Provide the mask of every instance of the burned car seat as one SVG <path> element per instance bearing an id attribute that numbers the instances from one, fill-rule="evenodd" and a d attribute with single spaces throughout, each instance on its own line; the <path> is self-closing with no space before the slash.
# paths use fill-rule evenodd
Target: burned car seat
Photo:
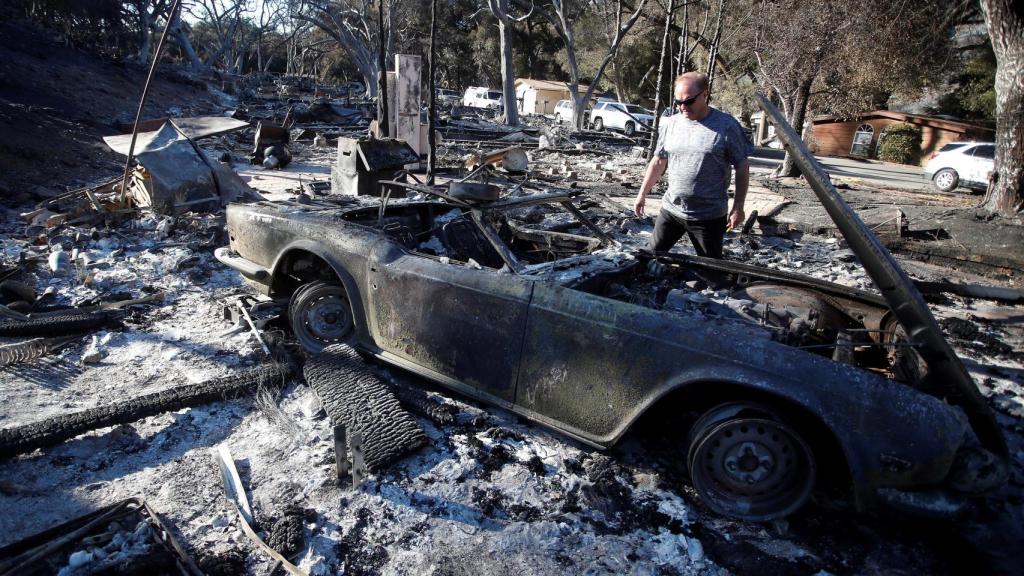
<path id="1" fill-rule="evenodd" d="M 479 230 L 474 223 L 466 220 L 456 220 L 444 224 L 440 232 L 441 239 L 452 258 L 460 261 L 467 262 L 471 259 L 483 266 L 495 269 L 501 268 L 504 264 L 500 256 Z"/>

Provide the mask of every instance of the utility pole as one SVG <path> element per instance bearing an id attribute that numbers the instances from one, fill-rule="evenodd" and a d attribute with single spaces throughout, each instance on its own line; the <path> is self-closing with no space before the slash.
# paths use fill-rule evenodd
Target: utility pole
<path id="1" fill-rule="evenodd" d="M 436 142 L 435 141 L 435 99 L 436 95 L 435 80 L 435 46 L 436 24 L 436 0 L 431 0 L 431 20 L 428 67 L 428 87 L 429 91 L 428 100 L 428 134 L 427 185 L 433 185 L 434 179 Z"/>
<path id="2" fill-rule="evenodd" d="M 381 137 L 387 138 L 389 133 L 389 118 L 387 84 L 386 59 L 386 46 L 384 24 L 384 3 L 388 0 L 378 0 L 378 28 L 379 50 L 378 65 L 379 69 L 378 74 L 378 101 L 377 112 L 378 127 Z"/>

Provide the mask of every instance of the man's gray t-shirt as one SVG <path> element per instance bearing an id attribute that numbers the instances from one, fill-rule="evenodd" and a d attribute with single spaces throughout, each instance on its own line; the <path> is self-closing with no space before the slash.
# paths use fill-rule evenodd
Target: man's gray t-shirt
<path id="1" fill-rule="evenodd" d="M 669 159 L 666 174 L 668 188 L 663 198 L 662 207 L 672 214 L 681 218 L 693 220 L 707 220 L 725 216 L 728 211 L 728 199 L 727 192 L 731 175 L 730 168 L 742 163 L 752 151 L 752 146 L 746 138 L 738 122 L 730 115 L 709 107 L 709 113 L 700 121 L 690 120 L 678 114 L 666 118 L 660 126 L 656 152 L 660 157 Z"/>

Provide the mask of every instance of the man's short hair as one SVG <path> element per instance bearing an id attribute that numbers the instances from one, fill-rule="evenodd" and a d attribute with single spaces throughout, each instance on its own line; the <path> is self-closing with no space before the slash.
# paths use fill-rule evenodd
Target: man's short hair
<path id="1" fill-rule="evenodd" d="M 694 82 L 701 93 L 708 88 L 709 83 L 709 79 L 708 75 L 702 72 L 691 71 L 682 74 L 677 77 L 674 82 L 674 86 L 681 84 L 684 80 Z"/>

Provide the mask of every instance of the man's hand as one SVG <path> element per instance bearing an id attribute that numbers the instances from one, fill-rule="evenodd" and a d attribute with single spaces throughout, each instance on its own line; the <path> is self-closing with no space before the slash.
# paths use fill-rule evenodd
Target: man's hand
<path id="1" fill-rule="evenodd" d="M 733 229 L 737 228 L 743 224 L 745 219 L 745 214 L 743 208 L 735 208 L 729 213 L 727 227 L 729 229 Z"/>
<path id="2" fill-rule="evenodd" d="M 645 216 L 645 196 L 642 192 L 637 194 L 634 204 L 634 211 L 637 216 L 641 218 Z"/>

